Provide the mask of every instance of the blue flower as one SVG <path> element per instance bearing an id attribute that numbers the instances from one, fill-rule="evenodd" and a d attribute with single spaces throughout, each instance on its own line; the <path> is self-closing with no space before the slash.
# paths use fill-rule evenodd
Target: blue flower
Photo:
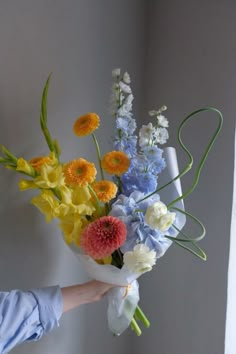
<path id="1" fill-rule="evenodd" d="M 150 173 L 146 172 L 140 172 L 139 170 L 135 170 L 135 168 L 128 171 L 128 172 L 121 176 L 121 180 L 125 196 L 126 195 L 130 195 L 133 191 L 137 190 L 144 193 L 145 195 L 149 194 L 153 192 L 157 189 L 157 177 L 154 175 Z"/>
<path id="2" fill-rule="evenodd" d="M 156 146 L 144 146 L 146 147 L 142 148 L 142 151 L 148 160 L 152 161 L 156 161 L 161 159 L 162 158 L 163 150 L 159 148 Z"/>
<path id="3" fill-rule="evenodd" d="M 112 209 L 110 214 L 118 218 L 124 222 L 127 228 L 127 238 L 124 244 L 122 245 L 121 250 L 124 253 L 128 251 L 132 251 L 136 244 L 141 243 L 147 245 L 151 250 L 155 250 L 158 258 L 164 255 L 164 254 L 171 244 L 172 242 L 166 238 L 164 234 L 158 230 L 154 230 L 150 228 L 148 224 L 146 224 L 144 220 L 144 216 L 148 207 L 153 204 L 160 199 L 158 194 L 153 195 L 142 202 L 137 202 L 144 197 L 144 194 L 138 191 L 135 191 L 128 197 L 124 195 L 120 195 L 116 201 L 112 205 Z"/>
<path id="4" fill-rule="evenodd" d="M 136 123 L 135 119 L 134 119 L 130 117 L 118 117 L 116 120 L 116 128 L 121 130 L 123 131 L 128 135 L 132 135 L 136 128 Z"/>
<path id="5" fill-rule="evenodd" d="M 137 152 L 136 148 L 137 142 L 137 136 L 129 136 L 125 137 L 123 136 L 120 138 L 116 137 L 113 145 L 115 150 L 117 150 L 125 152 L 129 158 L 133 158 L 133 156 L 135 156 Z"/>

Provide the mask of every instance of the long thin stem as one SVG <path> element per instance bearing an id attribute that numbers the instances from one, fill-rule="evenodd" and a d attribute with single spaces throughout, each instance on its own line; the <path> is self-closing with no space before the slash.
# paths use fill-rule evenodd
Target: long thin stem
<path id="1" fill-rule="evenodd" d="M 137 306 L 135 312 L 135 316 L 138 320 L 142 321 L 145 327 L 148 328 L 150 327 L 150 322 L 139 306 Z"/>
<path id="2" fill-rule="evenodd" d="M 172 207 L 171 210 L 174 210 L 179 212 L 192 219 L 195 223 L 199 225 L 201 229 L 201 234 L 198 236 L 194 238 L 190 238 L 181 231 L 181 234 L 184 235 L 185 238 L 184 239 L 172 237 L 168 236 L 169 239 L 174 240 L 172 239 L 177 240 L 183 242 L 193 242 L 191 241 L 197 242 L 201 240 L 205 237 L 206 233 L 206 230 L 203 224 L 198 218 L 191 214 L 181 209 L 174 207 Z M 180 231 L 174 224 L 173 226 L 176 230 L 180 232 Z"/>
<path id="3" fill-rule="evenodd" d="M 99 164 L 100 172 L 102 180 L 104 180 L 104 175 L 101 162 L 101 155 L 99 146 L 98 142 L 94 133 L 92 135 L 95 145 L 97 153 Z"/>
<path id="4" fill-rule="evenodd" d="M 193 156 L 187 148 L 182 142 L 181 133 L 184 126 L 188 120 L 197 114 L 201 112 L 210 111 L 217 112 L 219 120 L 218 125 L 211 139 L 204 152 L 202 159 L 201 159 L 196 172 L 193 185 L 182 195 L 177 198 L 171 202 L 168 206 L 169 209 L 173 205 L 178 201 L 185 198 L 188 195 L 193 192 L 196 187 L 198 183 L 201 171 L 209 153 L 222 127 L 223 121 L 223 117 L 220 111 L 214 108 L 210 107 L 206 107 L 195 111 L 191 113 L 183 120 L 178 129 L 178 141 L 181 147 L 187 155 L 189 159 L 189 161 L 180 173 L 173 179 L 150 194 L 138 201 L 140 202 L 159 192 L 166 187 L 178 179 L 182 177 L 192 168 L 193 162 Z"/>
<path id="5" fill-rule="evenodd" d="M 131 328 L 133 329 L 137 336 L 139 336 L 143 333 L 142 332 L 135 319 L 133 318 L 131 321 Z"/>
<path id="6" fill-rule="evenodd" d="M 89 184 L 88 186 L 89 190 L 95 199 L 98 211 L 101 216 L 101 214 L 102 212 L 99 200 L 95 192 L 91 186 Z"/>
<path id="7" fill-rule="evenodd" d="M 217 138 L 220 131 L 222 127 L 223 121 L 223 117 L 220 111 L 214 108 L 206 108 L 200 109 L 192 113 L 188 116 L 186 118 L 182 123 L 179 128 L 178 137 L 179 142 L 181 146 L 186 152 L 192 156 L 183 143 L 181 137 L 181 133 L 182 129 L 186 122 L 196 114 L 206 111 L 213 111 L 217 113 L 218 115 L 219 120 L 218 125 L 208 145 L 207 146 L 199 163 L 195 174 L 193 183 L 191 187 L 184 193 L 180 196 L 171 202 L 167 207 L 169 208 L 179 201 L 180 200 L 185 198 L 193 192 L 198 184 L 201 172 L 209 153 L 214 143 Z"/>

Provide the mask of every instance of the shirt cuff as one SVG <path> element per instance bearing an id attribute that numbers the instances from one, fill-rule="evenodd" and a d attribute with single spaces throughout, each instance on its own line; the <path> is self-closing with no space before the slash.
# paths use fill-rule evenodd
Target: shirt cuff
<path id="1" fill-rule="evenodd" d="M 49 332 L 53 329 L 59 326 L 59 320 L 62 314 L 63 306 L 61 287 L 57 286 L 53 286 L 39 289 L 32 289 L 28 292 L 31 292 L 37 301 L 39 313 L 39 319 L 45 334 Z"/>

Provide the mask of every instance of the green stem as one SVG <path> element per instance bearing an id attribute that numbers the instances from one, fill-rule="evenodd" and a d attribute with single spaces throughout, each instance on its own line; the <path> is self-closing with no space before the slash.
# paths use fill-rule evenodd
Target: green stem
<path id="1" fill-rule="evenodd" d="M 145 314 L 143 312 L 139 306 L 137 306 L 135 312 L 135 314 L 136 318 L 143 322 L 144 326 L 147 328 L 151 327 L 150 326 L 150 322 L 147 318 Z"/>
<path id="2" fill-rule="evenodd" d="M 17 160 L 18 160 L 16 156 L 11 153 L 5 146 L 1 145 L 2 152 L 7 156 L 10 161 L 16 164 L 17 164 Z"/>
<path id="3" fill-rule="evenodd" d="M 193 242 L 198 242 L 204 238 L 206 233 L 206 230 L 203 224 L 198 218 L 191 214 L 181 209 L 174 207 L 172 207 L 171 210 L 174 210 L 179 212 L 183 214 L 188 217 L 190 217 L 193 221 L 199 225 L 202 231 L 200 235 L 194 238 L 190 238 L 181 231 L 174 225 L 172 226 L 183 235 L 184 235 L 185 239 L 171 237 L 169 236 L 165 236 L 172 240 L 177 240 L 183 242 L 190 242 L 195 241 Z"/>
<path id="4" fill-rule="evenodd" d="M 206 233 L 205 227 L 204 226 L 199 219 L 189 213 L 178 208 L 172 208 L 172 209 L 184 214 L 185 215 L 189 217 L 201 227 L 202 231 L 202 232 L 199 237 L 191 238 L 174 225 L 172 226 L 179 232 L 177 233 L 181 234 L 182 238 L 176 238 L 165 235 L 165 237 L 169 239 L 179 246 L 183 248 L 191 253 L 197 257 L 205 261 L 207 257 L 205 253 L 197 244 L 197 242 L 203 239 Z M 191 248 L 186 245 L 187 243 L 191 243 L 192 248 Z"/>
<path id="5" fill-rule="evenodd" d="M 139 336 L 143 333 L 142 332 L 135 319 L 133 318 L 131 321 L 131 328 L 133 329 L 137 336 Z"/>
<path id="6" fill-rule="evenodd" d="M 123 191 L 123 186 L 121 180 L 121 178 L 120 177 L 116 175 L 118 186 L 118 188 L 122 194 L 124 190 Z"/>
<path id="7" fill-rule="evenodd" d="M 8 164 L 13 162 L 9 159 L 4 158 L 0 158 L 0 163 L 4 164 Z"/>
<path id="8" fill-rule="evenodd" d="M 59 189 L 56 187 L 57 188 L 53 188 L 51 189 L 54 194 L 58 199 L 60 202 L 62 199 L 61 194 Z"/>
<path id="9" fill-rule="evenodd" d="M 102 180 L 104 180 L 104 175 L 101 162 L 101 155 L 99 146 L 98 142 L 94 133 L 92 135 L 95 145 L 97 153 L 99 164 L 100 172 Z"/>
<path id="10" fill-rule="evenodd" d="M 197 110 L 198 111 L 193 112 L 188 116 L 185 119 L 182 123 L 179 128 L 178 137 L 179 142 L 181 146 L 184 150 L 187 153 L 192 156 L 191 154 L 183 143 L 181 137 L 181 133 L 182 129 L 187 121 L 194 116 L 194 115 L 204 111 L 213 111 L 217 113 L 218 115 L 219 120 L 217 128 L 214 133 L 208 145 L 207 146 L 199 163 L 195 174 L 193 183 L 191 187 L 184 193 L 180 196 L 171 202 L 167 207 L 169 208 L 179 201 L 180 200 L 185 198 L 193 192 L 198 184 L 201 172 L 209 153 L 214 143 L 217 138 L 220 131 L 222 127 L 223 121 L 223 117 L 220 111 L 214 108 L 205 108 Z"/>
<path id="11" fill-rule="evenodd" d="M 183 248 L 191 253 L 202 260 L 206 261 L 207 260 L 207 256 L 203 250 L 193 242 L 192 241 L 192 246 L 197 249 L 198 253 L 188 247 L 180 242 L 176 240 L 171 240 L 175 243 L 182 248 Z M 164 236 L 168 238 L 170 237 L 166 236 Z"/>
<path id="12" fill-rule="evenodd" d="M 95 199 L 97 205 L 97 209 L 100 215 L 102 214 L 100 203 L 98 198 L 95 192 L 91 186 L 89 184 L 88 186 L 89 190 Z"/>
<path id="13" fill-rule="evenodd" d="M 219 120 L 218 125 L 207 147 L 199 164 L 195 175 L 193 184 L 185 193 L 174 200 L 168 205 L 168 209 L 177 202 L 182 199 L 189 195 L 196 187 L 198 183 L 199 179 L 203 166 L 212 147 L 222 127 L 223 121 L 223 117 L 220 111 L 214 108 L 210 107 L 206 107 L 195 111 L 191 113 L 183 120 L 178 129 L 178 141 L 181 147 L 185 152 L 189 158 L 189 162 L 177 176 L 167 183 L 142 199 L 138 201 L 140 202 L 148 198 L 154 194 L 159 192 L 166 187 L 184 175 L 192 168 L 193 162 L 193 156 L 187 148 L 182 142 L 181 133 L 183 128 L 187 121 L 195 115 L 201 112 L 210 111 L 217 112 Z"/>

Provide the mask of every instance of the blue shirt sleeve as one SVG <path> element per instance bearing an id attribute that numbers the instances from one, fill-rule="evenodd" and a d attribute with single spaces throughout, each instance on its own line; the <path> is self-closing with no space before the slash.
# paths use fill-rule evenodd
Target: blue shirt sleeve
<path id="1" fill-rule="evenodd" d="M 53 329 L 59 326 L 59 320 L 62 314 L 62 294 L 59 285 L 40 289 L 33 289 L 27 292 L 16 290 L 8 292 L 0 292 L 0 354 L 8 353 L 15 346 L 25 341 L 34 341 L 38 340 Z"/>

